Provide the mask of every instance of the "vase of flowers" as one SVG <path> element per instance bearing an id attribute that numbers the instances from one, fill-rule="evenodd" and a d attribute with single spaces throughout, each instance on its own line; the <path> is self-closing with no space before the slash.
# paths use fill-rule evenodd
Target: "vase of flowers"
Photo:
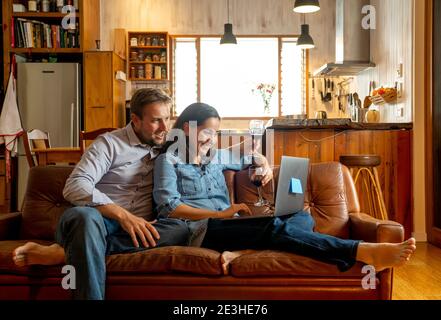
<path id="1" fill-rule="evenodd" d="M 257 85 L 256 89 L 253 89 L 253 93 L 257 93 L 260 94 L 263 100 L 264 106 L 264 110 L 265 114 L 269 114 L 270 112 L 271 99 L 276 88 L 276 86 L 272 84 L 262 83 L 261 83 Z"/>

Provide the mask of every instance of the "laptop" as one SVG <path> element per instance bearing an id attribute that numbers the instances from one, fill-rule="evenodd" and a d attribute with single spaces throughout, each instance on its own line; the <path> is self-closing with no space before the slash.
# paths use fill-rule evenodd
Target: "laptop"
<path id="1" fill-rule="evenodd" d="M 225 220 L 251 219 L 273 217 L 280 217 L 293 214 L 304 210 L 304 206 L 305 194 L 307 186 L 309 170 L 309 164 L 310 160 L 305 158 L 297 158 L 284 156 L 282 159 L 279 175 L 278 185 L 276 191 L 276 197 L 274 211 L 270 214 L 266 214 L 250 216 L 243 216 Z"/>

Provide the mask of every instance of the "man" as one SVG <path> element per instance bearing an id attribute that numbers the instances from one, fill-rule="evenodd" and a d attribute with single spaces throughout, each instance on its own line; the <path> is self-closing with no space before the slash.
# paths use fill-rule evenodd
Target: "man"
<path id="1" fill-rule="evenodd" d="M 159 90 L 149 89 L 140 89 L 131 100 L 131 122 L 127 127 L 99 137 L 86 152 L 67 181 L 64 191 L 64 198 L 77 207 L 67 210 L 60 219 L 56 233 L 56 244 L 48 247 L 30 243 L 16 249 L 13 258 L 17 265 L 50 265 L 66 263 L 75 267 L 77 277 L 76 290 L 72 291 L 75 299 L 101 300 L 105 298 L 105 290 L 106 268 L 105 259 L 107 255 L 134 252 L 161 246 L 187 245 L 189 238 L 189 229 L 183 221 L 172 219 L 162 219 L 158 221 L 148 222 L 153 220 L 152 196 L 154 160 L 159 153 L 159 149 L 164 145 L 169 129 L 171 98 Z"/>

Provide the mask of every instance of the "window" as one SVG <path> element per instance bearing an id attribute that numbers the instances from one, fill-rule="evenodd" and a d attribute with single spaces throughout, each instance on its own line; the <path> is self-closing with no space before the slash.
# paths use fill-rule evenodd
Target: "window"
<path id="1" fill-rule="evenodd" d="M 190 104 L 197 101 L 205 102 L 217 108 L 222 117 L 273 117 L 305 113 L 305 95 L 305 59 L 303 51 L 297 48 L 295 38 L 268 37 L 238 37 L 238 46 L 220 46 L 218 37 L 180 37 L 174 39 L 174 73 L 173 90 L 175 99 L 176 115 L 178 115 Z M 269 104 L 269 112 L 265 112 L 263 100 L 257 88 L 260 84 L 274 85 L 275 89 Z"/>

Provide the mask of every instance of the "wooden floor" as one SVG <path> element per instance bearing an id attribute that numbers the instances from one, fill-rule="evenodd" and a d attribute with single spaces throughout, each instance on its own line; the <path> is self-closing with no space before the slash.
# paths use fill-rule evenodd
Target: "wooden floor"
<path id="1" fill-rule="evenodd" d="M 417 252 L 410 262 L 406 266 L 396 269 L 394 273 L 393 300 L 441 300 L 441 249 L 425 243 L 419 243 L 417 246 Z"/>

